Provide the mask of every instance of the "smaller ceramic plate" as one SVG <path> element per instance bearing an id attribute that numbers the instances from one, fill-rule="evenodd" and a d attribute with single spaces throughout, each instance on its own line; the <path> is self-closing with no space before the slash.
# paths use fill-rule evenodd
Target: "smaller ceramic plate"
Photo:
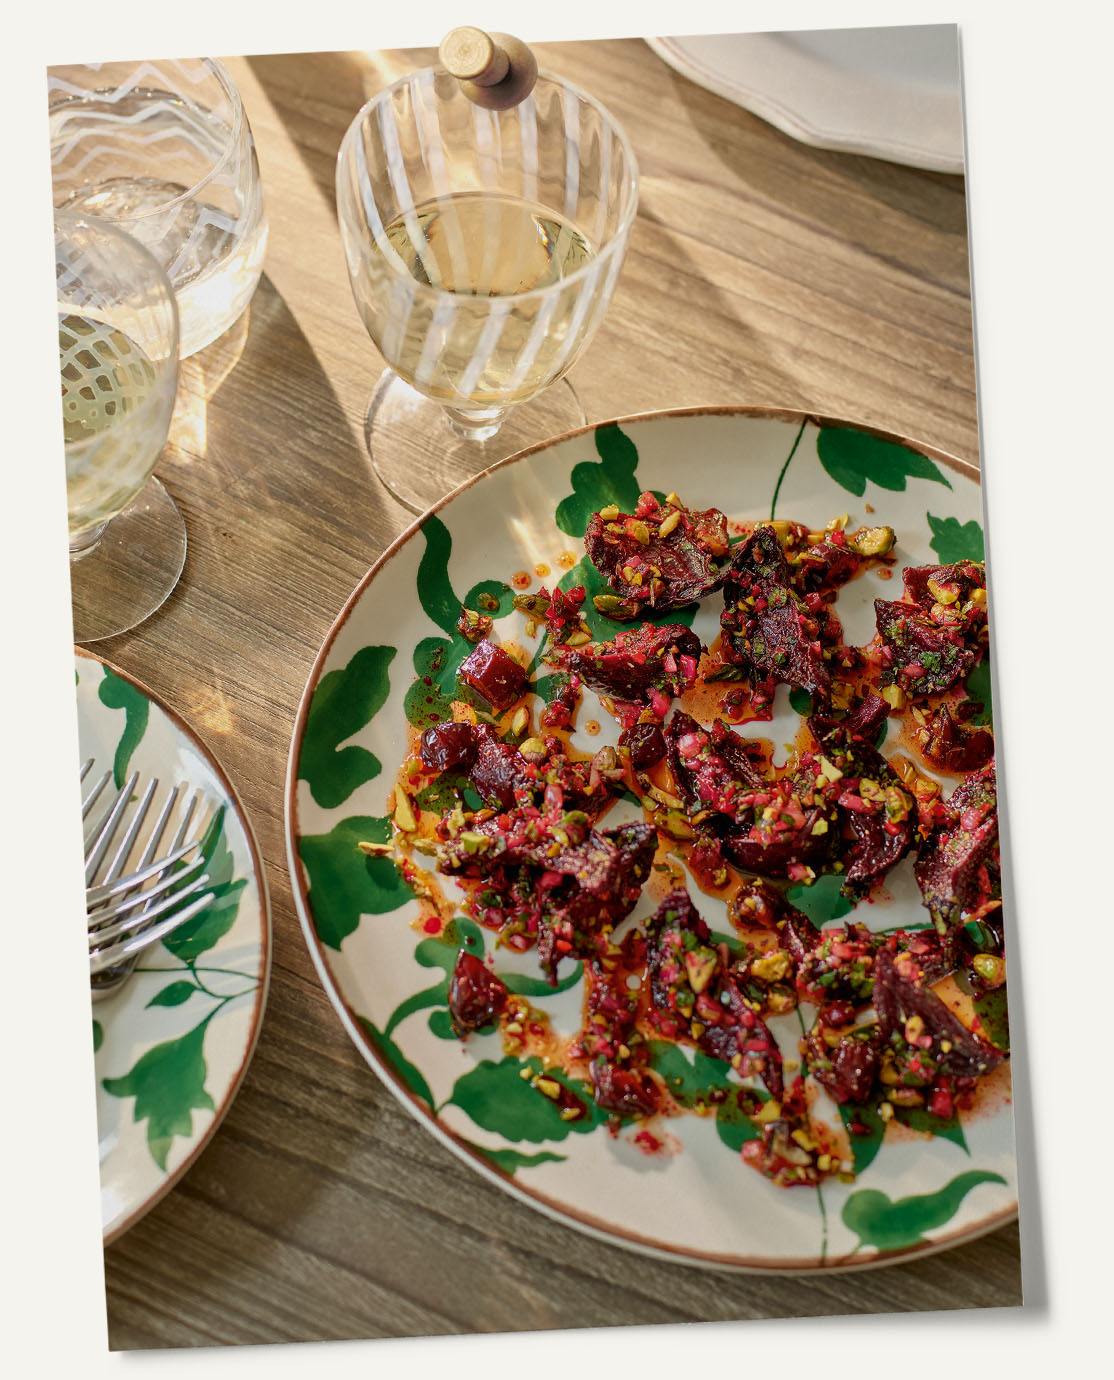
<path id="1" fill-rule="evenodd" d="M 257 844 L 241 804 L 226 774 L 192 730 L 148 689 L 91 654 L 74 649 L 81 762 L 94 758 L 93 780 L 111 767 L 118 784 L 134 769 L 144 782 L 157 777 L 164 789 L 181 782 L 202 792 L 212 811 L 223 811 L 209 851 L 208 868 L 218 899 L 199 918 L 144 953 L 132 978 L 119 990 L 93 1005 L 93 1016 L 103 1231 L 106 1244 L 124 1232 L 178 1181 L 212 1137 L 235 1096 L 253 1053 L 266 998 L 270 959 L 270 919 L 268 895 Z"/>
<path id="2" fill-rule="evenodd" d="M 820 148 L 864 154 L 911 166 L 948 173 L 964 172 L 964 148 L 957 27 L 943 24 L 785 33 L 712 35 L 647 39 L 649 44 L 664 61 L 687 78 L 753 112 L 793 138 Z"/>

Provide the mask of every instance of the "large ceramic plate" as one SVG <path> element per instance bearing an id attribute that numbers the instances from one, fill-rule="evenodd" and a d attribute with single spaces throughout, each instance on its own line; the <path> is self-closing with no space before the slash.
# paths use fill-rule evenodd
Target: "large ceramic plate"
<path id="1" fill-rule="evenodd" d="M 420 909 L 391 860 L 363 856 L 356 842 L 387 837 L 386 799 L 409 748 L 407 729 L 445 714 L 444 695 L 468 646 L 453 630 L 462 598 L 473 605 L 483 581 L 508 610 L 511 578 L 526 571 L 532 588 L 562 575 L 591 511 L 613 500 L 629 511 L 640 489 L 677 490 L 691 507 L 722 506 L 733 518 L 795 517 L 817 526 L 839 513 L 895 526 L 905 564 L 982 554 L 981 503 L 976 470 L 925 446 L 791 411 L 716 409 L 652 414 L 571 433 L 495 467 L 414 524 L 379 560 L 346 603 L 317 657 L 296 721 L 287 781 L 287 839 L 295 899 L 310 951 L 345 1027 L 370 1064 L 421 1122 L 474 1168 L 526 1202 L 581 1229 L 656 1254 L 707 1265 L 774 1270 L 860 1267 L 940 1248 L 1000 1225 L 1016 1211 L 1014 1147 L 1007 1064 L 976 1110 L 938 1136 L 898 1126 L 860 1147 L 856 1181 L 825 1180 L 821 1188 L 778 1189 L 740 1161 L 738 1134 L 712 1117 L 669 1118 L 661 1135 L 671 1153 L 644 1154 L 632 1126 L 618 1133 L 564 1121 L 521 1077 L 521 1062 L 505 1055 L 497 1035 L 473 1036 L 463 1046 L 447 1031 L 446 992 L 460 934 L 493 953 L 492 937 L 473 927 L 440 939 L 415 928 Z M 907 859 L 887 880 L 888 899 L 858 906 L 854 916 L 876 929 L 927 920 Z M 866 643 L 873 632 L 872 600 L 888 588 L 876 572 L 845 587 L 836 606 L 850 642 Z M 568 1034 L 580 1024 L 580 981 L 556 995 L 535 982 L 531 997 Z M 611 720 L 587 694 L 573 742 L 586 753 L 615 738 Z M 782 743 L 800 724 L 780 687 L 774 723 L 749 726 Z M 841 914 L 838 891 L 818 883 L 802 904 L 818 921 Z M 524 982 L 539 976 L 535 958 L 499 950 L 496 967 Z M 723 904 L 691 890 L 712 929 L 729 930 Z M 725 1073 L 681 1056 L 687 1089 Z M 717 599 L 709 598 L 692 626 L 707 642 L 717 629 Z M 792 1057 L 801 1027 L 783 1016 L 777 1036 Z M 495 627 L 522 640 L 522 619 L 513 612 Z M 646 916 L 657 902 L 644 894 L 634 917 Z M 593 717 L 604 727 L 594 738 L 584 728 Z"/>
<path id="2" fill-rule="evenodd" d="M 240 1086 L 256 1043 L 266 997 L 270 959 L 270 920 L 268 896 L 257 844 L 238 798 L 224 771 L 193 732 L 146 688 L 89 653 L 75 653 L 80 759 L 95 758 L 93 779 L 111 766 L 118 785 L 135 769 L 145 781 L 157 776 L 164 790 L 177 782 L 202 791 L 212 811 L 222 811 L 219 830 L 213 829 L 207 868 L 218 898 L 204 914 L 144 954 L 130 982 L 93 1006 L 103 1233 L 107 1242 L 116 1238 L 144 1214 L 181 1178 L 214 1134 Z"/>
<path id="3" fill-rule="evenodd" d="M 960 89 L 958 34 L 955 24 L 784 33 L 709 35 L 647 39 L 661 58 L 685 77 L 753 112 L 793 138 L 817 147 L 872 156 L 903 164 L 948 173 L 964 172 L 964 142 Z"/>

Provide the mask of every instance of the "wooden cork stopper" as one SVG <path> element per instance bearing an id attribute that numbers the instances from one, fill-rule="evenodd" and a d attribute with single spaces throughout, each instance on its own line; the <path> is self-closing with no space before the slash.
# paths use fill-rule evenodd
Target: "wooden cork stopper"
<path id="1" fill-rule="evenodd" d="M 499 33 L 489 34 L 471 25 L 453 29 L 440 44 L 439 55 L 444 68 L 458 80 L 466 97 L 478 106 L 495 110 L 509 109 L 524 100 L 534 88 L 538 72 L 536 59 L 527 45 L 513 36 Z"/>

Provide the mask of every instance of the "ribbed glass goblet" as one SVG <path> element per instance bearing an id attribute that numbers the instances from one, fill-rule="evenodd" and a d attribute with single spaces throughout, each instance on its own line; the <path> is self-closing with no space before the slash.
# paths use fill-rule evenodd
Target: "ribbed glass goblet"
<path id="1" fill-rule="evenodd" d="M 542 73 L 528 99 L 506 111 L 483 110 L 467 99 L 457 81 L 442 70 L 424 69 L 393 84 L 363 107 L 344 136 L 337 167 L 338 215 L 353 294 L 364 324 L 388 366 L 368 406 L 366 433 L 374 469 L 390 491 L 412 511 L 423 511 L 457 484 L 505 455 L 583 422 L 583 412 L 568 386 L 541 397 L 571 367 L 595 333 L 612 296 L 637 206 L 638 180 L 635 156 L 624 132 L 602 105 L 564 80 Z"/>

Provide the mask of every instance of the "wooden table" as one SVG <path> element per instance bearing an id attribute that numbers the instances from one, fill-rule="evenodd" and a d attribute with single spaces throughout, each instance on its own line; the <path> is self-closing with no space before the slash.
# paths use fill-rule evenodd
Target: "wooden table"
<path id="1" fill-rule="evenodd" d="M 359 321 L 349 292 L 334 214 L 333 167 L 342 132 L 367 96 L 432 52 L 257 57 L 231 63 L 255 132 L 272 229 L 265 275 L 243 328 L 185 365 L 172 447 L 159 472 L 185 515 L 191 545 L 181 586 L 155 618 L 97 649 L 155 688 L 203 734 L 237 783 L 259 835 L 273 898 L 275 943 L 271 993 L 258 1050 L 241 1092 L 215 1139 L 177 1189 L 105 1255 L 111 1345 L 129 1348 L 1005 1305 L 1021 1302 L 1016 1225 L 940 1256 L 867 1274 L 820 1278 L 716 1275 L 634 1257 L 547 1220 L 469 1171 L 397 1105 L 350 1042 L 315 976 L 292 906 L 283 842 L 282 787 L 293 716 L 315 651 L 351 587 L 409 519 L 371 476 L 362 443 L 362 413 L 381 363 Z M 778 403 L 877 423 L 977 459 L 976 409 L 963 180 L 810 149 L 672 73 L 639 41 L 545 46 L 542 61 L 602 97 L 628 128 L 642 166 L 641 206 L 613 307 L 574 375 L 590 420 L 672 405 L 729 402 Z"/>

